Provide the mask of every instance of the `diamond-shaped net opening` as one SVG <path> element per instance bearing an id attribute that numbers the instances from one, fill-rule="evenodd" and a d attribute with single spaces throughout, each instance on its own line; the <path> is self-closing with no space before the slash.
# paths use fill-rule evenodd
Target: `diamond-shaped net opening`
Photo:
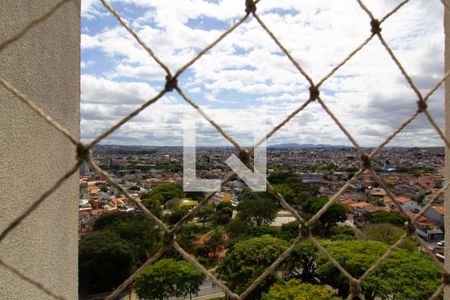
<path id="1" fill-rule="evenodd" d="M 125 29 L 161 68 L 165 74 L 165 84 L 164 88 L 114 125 L 87 144 L 82 143 L 38 106 L 26 95 L 22 93 L 4 79 L 0 79 L 1 85 L 63 135 L 76 146 L 76 164 L 36 200 L 27 210 L 23 212 L 0 233 L 0 242 L 37 208 L 70 177 L 75 173 L 83 162 L 87 162 L 95 172 L 101 175 L 116 189 L 139 208 L 147 218 L 159 226 L 163 234 L 162 247 L 113 292 L 106 299 L 114 299 L 140 276 L 147 267 L 158 260 L 169 250 L 175 250 L 186 260 L 190 262 L 220 288 L 230 299 L 245 299 L 272 272 L 277 269 L 301 241 L 308 240 L 319 251 L 326 261 L 332 265 L 349 281 L 349 299 L 363 299 L 361 288 L 366 279 L 377 271 L 382 265 L 406 239 L 412 238 L 424 246 L 424 241 L 416 234 L 415 225 L 421 217 L 445 191 L 449 184 L 445 184 L 420 211 L 412 218 L 405 214 L 400 203 L 390 187 L 381 176 L 377 174 L 373 165 L 374 159 L 386 145 L 420 114 L 424 115 L 438 135 L 444 141 L 446 148 L 450 150 L 450 143 L 427 108 L 429 99 L 448 77 L 449 72 L 426 93 L 421 92 L 383 36 L 382 30 L 383 24 L 387 19 L 393 18 L 409 1 L 402 1 L 384 16 L 375 16 L 362 0 L 356 0 L 362 11 L 369 17 L 367 38 L 339 62 L 316 83 L 305 69 L 281 42 L 257 12 L 258 0 L 244 0 L 242 17 L 180 68 L 174 72 L 159 58 L 110 4 L 107 0 L 100 0 L 106 9 L 116 18 Z M 176 238 L 176 233 L 191 219 L 196 216 L 202 206 L 213 197 L 215 193 L 210 193 L 174 226 L 170 228 L 151 212 L 139 201 L 134 198 L 117 182 L 94 162 L 91 155 L 92 148 L 134 117 L 168 93 L 176 93 L 191 106 L 227 140 L 233 145 L 242 158 L 246 158 L 253 153 L 255 148 L 269 138 L 312 102 L 317 102 L 353 145 L 360 160 L 359 169 L 328 201 L 314 216 L 306 220 L 267 181 L 267 191 L 272 194 L 282 207 L 291 213 L 298 221 L 300 225 L 299 235 L 287 249 L 239 295 L 233 292 L 180 246 Z M 292 64 L 302 78 L 309 83 L 309 97 L 276 126 L 272 129 L 251 149 L 245 150 L 220 126 L 178 85 L 178 78 L 204 55 L 250 18 L 254 18 L 261 28 Z M 378 146 L 367 153 L 334 113 L 320 92 L 322 85 L 336 74 L 335 73 L 371 41 L 376 41 L 380 43 L 401 73 L 416 97 L 416 108 L 414 113 L 410 116 Z M 387 195 L 402 214 L 407 217 L 408 223 L 405 233 L 361 275 L 356 277 L 346 270 L 323 244 L 318 241 L 311 232 L 311 228 L 328 208 L 342 196 L 356 178 L 364 174 L 369 174 L 374 181 L 385 190 Z M 68 0 L 59 0 L 43 14 L 33 19 L 16 34 L 0 42 L 0 51 L 20 38 L 38 23 L 43 22 Z M 56 295 L 34 279 L 28 277 L 9 264 L 0 259 L 0 264 L 24 280 L 29 282 L 49 295 L 59 299 L 63 298 Z M 442 283 L 430 299 L 435 299 L 439 297 L 445 285 L 449 284 L 449 274 L 438 259 L 428 248 L 424 247 L 432 259 L 442 271 Z M 231 171 L 222 182 L 222 187 L 236 176 Z M 249 159 L 243 159 L 248 168 L 253 168 Z M 447 7 L 446 1 L 441 1 L 446 11 Z"/>

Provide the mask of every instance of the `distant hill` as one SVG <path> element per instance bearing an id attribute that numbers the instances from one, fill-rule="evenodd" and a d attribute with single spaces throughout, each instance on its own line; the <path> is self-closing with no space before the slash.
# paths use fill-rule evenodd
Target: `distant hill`
<path id="1" fill-rule="evenodd" d="M 318 144 L 307 144 L 289 143 L 285 143 L 281 144 L 269 145 L 268 148 L 347 148 L 350 146 L 338 145 Z"/>

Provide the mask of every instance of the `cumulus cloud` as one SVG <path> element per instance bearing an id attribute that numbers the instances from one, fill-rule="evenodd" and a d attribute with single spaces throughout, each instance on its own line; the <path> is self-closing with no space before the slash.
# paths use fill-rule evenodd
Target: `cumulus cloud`
<path id="1" fill-rule="evenodd" d="M 275 126 L 308 99 L 308 82 L 251 16 L 249 19 L 193 65 L 179 79 L 179 86 L 237 139 L 248 140 L 252 131 L 268 125 Z M 83 0 L 82 16 L 85 20 L 85 29 L 81 37 L 84 56 L 81 81 L 82 87 L 82 135 L 85 140 L 91 138 L 159 92 L 164 82 L 165 73 L 141 46 L 97 4 L 89 0 Z M 374 37 L 366 46 L 321 86 L 321 95 L 324 101 L 361 145 L 374 146 L 381 142 L 415 111 L 417 97 L 378 39 Z M 319 81 L 370 35 L 370 20 L 355 0 L 311 1 L 281 0 L 258 2 L 258 13 L 294 58 L 315 82 Z M 204 0 L 169 1 L 149 0 L 112 0 L 112 4 L 127 17 L 129 23 L 173 73 L 217 37 L 243 14 L 243 0 L 221 0 L 212 2 Z M 423 1 L 409 2 L 382 24 L 383 36 L 421 92 L 426 94 L 443 75 L 443 9 L 439 1 Z M 192 108 L 178 96 L 169 94 L 140 114 L 106 141 L 110 143 L 160 145 L 180 144 L 182 136 L 182 112 Z M 350 145 L 349 141 L 323 109 L 317 103 L 313 103 L 271 138 L 270 143 L 290 142 Z M 433 133 L 427 120 L 421 116 L 409 126 L 390 145 L 441 145 L 439 138 Z M 392 0 L 366 0 L 366 4 L 380 19 L 400 2 Z M 429 101 L 429 110 L 442 127 L 444 119 L 443 93 L 440 89 Z M 199 132 L 202 142 L 209 145 L 226 144 L 206 122 Z"/>

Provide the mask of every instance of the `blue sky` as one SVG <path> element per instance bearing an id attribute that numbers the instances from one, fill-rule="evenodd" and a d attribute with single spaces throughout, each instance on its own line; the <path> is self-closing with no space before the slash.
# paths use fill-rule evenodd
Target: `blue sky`
<path id="1" fill-rule="evenodd" d="M 241 143 L 250 144 L 249 133 L 265 126 L 274 126 L 307 100 L 309 84 L 252 17 L 187 70 L 179 79 L 180 88 Z M 102 5 L 99 0 L 82 0 L 82 71 L 81 136 L 87 142 L 160 91 L 164 84 L 164 72 Z M 379 41 L 375 38 L 321 87 L 321 97 L 361 145 L 372 146 L 379 144 L 415 110 L 417 99 Z M 332 1 L 262 0 L 258 5 L 258 14 L 316 83 L 370 35 L 369 18 L 354 0 Z M 112 5 L 173 73 L 193 57 L 244 14 L 244 0 L 207 1 L 203 0 L 110 0 Z M 438 0 L 412 0 L 382 25 L 383 35 L 422 92 L 426 93 L 443 74 L 443 49 L 442 6 Z M 109 137 L 104 143 L 155 145 L 180 145 L 182 141 L 182 113 L 193 109 L 175 93 L 169 93 Z M 349 145 L 349 141 L 318 103 L 312 103 L 269 140 L 268 144 L 289 142 Z M 425 119 L 420 117 L 389 145 L 429 146 L 442 144 Z M 199 143 L 206 145 L 228 145 L 215 131 L 204 121 L 199 126 Z M 382 17 L 400 2 L 392 0 L 368 0 L 364 1 L 377 17 Z M 440 89 L 429 103 L 430 111 L 442 126 L 444 118 L 443 109 L 443 93 Z"/>

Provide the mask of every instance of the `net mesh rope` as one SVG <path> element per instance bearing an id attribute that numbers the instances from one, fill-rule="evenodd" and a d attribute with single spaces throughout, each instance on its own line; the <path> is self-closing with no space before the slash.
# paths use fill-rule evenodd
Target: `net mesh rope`
<path id="1" fill-rule="evenodd" d="M 82 162 L 87 162 L 93 169 L 141 210 L 147 218 L 159 226 L 164 236 L 161 248 L 106 298 L 114 299 L 133 284 L 134 280 L 150 265 L 162 257 L 167 250 L 174 249 L 186 260 L 190 262 L 220 288 L 231 299 L 244 299 L 273 271 L 282 263 L 302 240 L 309 240 L 316 249 L 348 279 L 350 287 L 349 299 L 365 299 L 361 292 L 361 285 L 366 278 L 375 273 L 382 263 L 408 238 L 415 239 L 442 271 L 442 283 L 429 299 L 438 299 L 446 285 L 450 285 L 450 274 L 421 238 L 416 234 L 415 225 L 417 221 L 449 187 L 448 181 L 412 219 L 405 213 L 391 189 L 376 172 L 372 166 L 372 159 L 395 137 L 420 114 L 424 114 L 426 118 L 443 141 L 446 148 L 450 150 L 450 142 L 427 109 L 428 100 L 450 75 L 448 70 L 427 94 L 420 92 L 416 85 L 382 35 L 382 26 L 385 21 L 395 15 L 409 0 L 402 1 L 383 17 L 377 18 L 362 0 L 356 0 L 361 8 L 369 16 L 368 28 L 369 36 L 315 84 L 312 79 L 297 60 L 287 50 L 257 13 L 257 4 L 260 0 L 245 0 L 245 12 L 242 17 L 173 74 L 168 68 L 110 4 L 107 0 L 100 0 L 105 7 L 146 51 L 155 62 L 164 70 L 166 83 L 162 90 L 89 143 L 84 144 L 33 102 L 28 96 L 22 93 L 7 81 L 0 78 L 0 84 L 20 101 L 27 105 L 33 112 L 41 116 L 46 122 L 57 130 L 76 146 L 76 164 L 69 170 L 5 228 L 0 232 L 0 243 L 55 191 L 70 177 L 77 172 Z M 286 201 L 262 175 L 267 184 L 267 191 L 273 195 L 285 209 L 292 213 L 299 222 L 299 235 L 283 253 L 239 295 L 231 290 L 213 274 L 206 269 L 177 243 L 176 234 L 186 222 L 195 217 L 202 205 L 214 196 L 215 192 L 210 193 L 174 226 L 170 229 L 138 200 L 134 199 L 127 191 L 92 160 L 91 151 L 94 146 L 117 130 L 121 126 L 170 92 L 178 93 L 185 101 L 195 109 L 227 140 L 236 148 L 241 159 L 249 168 L 253 167 L 249 157 L 255 149 L 269 138 L 312 102 L 317 101 L 323 109 L 328 114 L 357 150 L 361 160 L 361 167 L 328 201 L 314 216 L 306 220 L 291 206 Z M 291 62 L 298 71 L 309 83 L 309 98 L 269 132 L 249 150 L 245 150 L 194 102 L 178 84 L 177 78 L 205 54 L 249 18 L 254 18 L 261 27 Z M 373 39 L 378 39 L 400 71 L 417 97 L 417 110 L 409 117 L 378 146 L 367 154 L 327 105 L 320 95 L 320 86 L 330 78 L 357 53 Z M 368 172 L 385 191 L 408 221 L 405 232 L 381 257 L 358 278 L 353 277 L 318 241 L 311 233 L 310 228 L 349 186 L 364 172 Z M 33 27 L 47 19 L 64 4 L 71 0 L 58 0 L 44 13 L 31 20 L 15 34 L 0 42 L 0 55 L 4 48 L 18 40 Z M 14 274 L 56 299 L 64 299 L 37 281 L 27 276 L 17 269 L 0 258 L 0 264 Z M 231 171 L 222 182 L 222 187 L 237 175 Z M 448 5 L 446 1 L 442 0 L 444 8 L 447 14 Z"/>

